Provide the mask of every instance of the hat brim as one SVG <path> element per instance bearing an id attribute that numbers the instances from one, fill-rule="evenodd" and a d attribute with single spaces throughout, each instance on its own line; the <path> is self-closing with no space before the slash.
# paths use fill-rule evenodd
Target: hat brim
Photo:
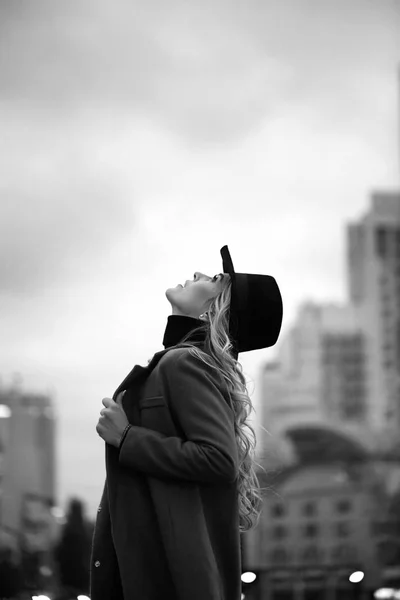
<path id="1" fill-rule="evenodd" d="M 233 344 L 233 350 L 235 358 L 237 358 L 238 353 L 237 349 L 235 332 L 237 327 L 235 315 L 237 306 L 237 287 L 236 274 L 234 268 L 232 259 L 227 244 L 221 248 L 220 251 L 223 263 L 223 272 L 230 275 L 231 283 L 231 294 L 229 327 L 231 335 L 231 340 Z"/>
<path id="2" fill-rule="evenodd" d="M 231 307 L 235 309 L 236 303 L 237 286 L 236 275 L 231 257 L 227 244 L 221 248 L 220 251 L 223 263 L 223 272 L 229 274 L 231 279 Z"/>
<path id="3" fill-rule="evenodd" d="M 231 274 L 235 274 L 233 263 L 230 255 L 229 250 L 227 245 L 226 245 L 222 247 L 220 251 L 223 263 L 223 272 L 226 273 Z"/>

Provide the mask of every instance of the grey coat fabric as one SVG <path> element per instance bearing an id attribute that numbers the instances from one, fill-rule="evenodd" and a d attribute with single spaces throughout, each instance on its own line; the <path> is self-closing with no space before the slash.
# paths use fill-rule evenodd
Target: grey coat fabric
<path id="1" fill-rule="evenodd" d="M 234 428 L 234 419 L 226 386 L 218 372 L 190 354 L 187 348 L 172 347 L 155 354 L 147 367 L 135 366 L 114 393 L 114 400 L 121 390 L 126 390 L 122 403 L 131 425 L 120 450 L 106 443 L 106 478 L 93 537 L 90 570 L 91 600 L 241 600 L 241 559 L 237 486 L 238 456 Z"/>

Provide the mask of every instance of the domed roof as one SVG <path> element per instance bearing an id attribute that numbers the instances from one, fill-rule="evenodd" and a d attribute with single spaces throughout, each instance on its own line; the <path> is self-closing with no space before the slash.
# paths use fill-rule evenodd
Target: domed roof
<path id="1" fill-rule="evenodd" d="M 332 427 L 321 425 L 303 425 L 299 426 L 293 426 L 287 429 L 284 434 L 294 446 L 299 463 L 311 463 L 341 461 L 361 461 L 368 460 L 369 454 L 368 450 L 356 439 L 338 429 Z"/>

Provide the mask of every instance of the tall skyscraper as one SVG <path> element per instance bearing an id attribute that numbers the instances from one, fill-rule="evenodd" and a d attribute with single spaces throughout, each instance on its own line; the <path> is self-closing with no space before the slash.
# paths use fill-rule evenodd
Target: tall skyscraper
<path id="1" fill-rule="evenodd" d="M 259 456 L 264 457 L 271 453 L 272 446 L 283 444 L 275 439 L 289 430 L 309 427 L 310 448 L 317 447 L 312 438 L 312 429 L 319 425 L 337 429 L 360 441 L 367 448 L 373 451 L 389 451 L 400 441 L 400 193 L 372 193 L 370 210 L 360 221 L 347 226 L 347 262 L 349 301 L 345 305 L 305 303 L 301 306 L 295 323 L 282 342 L 278 362 L 265 366 L 262 376 L 261 430 Z"/>
<path id="2" fill-rule="evenodd" d="M 372 194 L 370 211 L 358 222 L 347 226 L 348 275 L 350 302 L 354 305 L 360 317 L 367 340 L 367 361 L 368 385 L 371 390 L 370 416 L 375 430 L 382 431 L 382 440 L 386 438 L 389 444 L 400 430 L 400 193 L 379 192 Z"/>
<path id="3" fill-rule="evenodd" d="M 38 536 L 44 534 L 39 532 L 38 523 L 34 523 L 34 518 L 27 519 L 25 515 L 27 500 L 33 497 L 44 505 L 50 514 L 51 506 L 55 504 L 56 496 L 55 416 L 51 399 L 47 395 L 25 393 L 15 389 L 1 390 L 0 399 L 0 441 L 2 453 L 2 464 L 0 486 L 0 530 L 8 532 L 17 542 L 11 546 L 17 548 L 25 529 L 28 535 L 30 524 Z"/>

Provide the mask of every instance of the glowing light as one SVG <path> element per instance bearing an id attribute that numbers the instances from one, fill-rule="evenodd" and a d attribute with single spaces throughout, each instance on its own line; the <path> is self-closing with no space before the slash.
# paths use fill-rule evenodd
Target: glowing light
<path id="1" fill-rule="evenodd" d="M 380 588 L 374 592 L 374 597 L 378 600 L 391 599 L 396 598 L 395 593 L 396 593 L 394 589 L 390 588 Z"/>
<path id="2" fill-rule="evenodd" d="M 78 595 L 77 598 L 77 600 L 90 600 L 90 598 L 88 596 L 84 595 Z"/>
<path id="3" fill-rule="evenodd" d="M 363 580 L 364 576 L 364 573 L 361 571 L 356 571 L 351 574 L 349 578 L 349 581 L 353 583 L 358 583 Z"/>
<path id="4" fill-rule="evenodd" d="M 38 595 L 40 596 L 32 596 L 32 600 L 51 600 L 48 596 L 42 595 Z"/>
<path id="5" fill-rule="evenodd" d="M 251 572 L 246 572 L 242 574 L 241 579 L 244 583 L 251 583 L 255 581 L 256 577 L 257 577 L 255 573 Z"/>
<path id="6" fill-rule="evenodd" d="M 66 521 L 66 517 L 65 512 L 62 508 L 57 506 L 53 506 L 51 509 L 51 513 L 54 518 L 59 522 L 62 524 L 62 523 Z"/>
<path id="7" fill-rule="evenodd" d="M 9 406 L 2 404 L 0 404 L 0 418 L 7 418 L 11 417 L 11 410 Z"/>

